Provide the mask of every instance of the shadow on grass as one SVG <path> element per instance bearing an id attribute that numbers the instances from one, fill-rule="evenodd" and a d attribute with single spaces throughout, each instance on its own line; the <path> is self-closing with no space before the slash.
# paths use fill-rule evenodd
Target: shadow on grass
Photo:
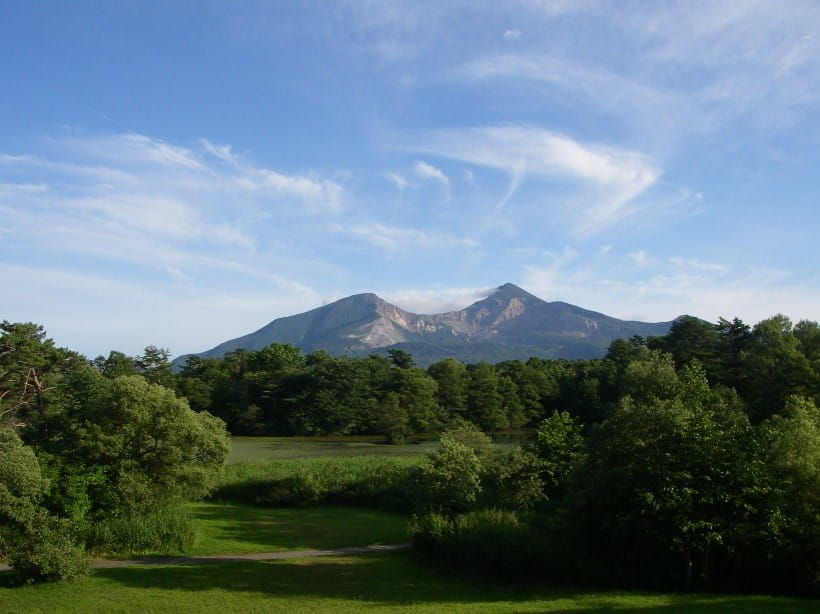
<path id="1" fill-rule="evenodd" d="M 468 578 L 438 574 L 422 565 L 409 553 L 374 553 L 360 556 L 261 562 L 96 570 L 96 576 L 133 588 L 169 590 L 195 593 L 212 590 L 266 595 L 280 599 L 299 598 L 354 600 L 374 605 L 397 606 L 414 604 L 434 608 L 436 604 L 458 610 L 458 605 L 485 606 L 491 611 L 532 611 L 569 612 L 634 612 L 652 610 L 667 612 L 746 612 L 754 614 L 813 612 L 817 602 L 772 597 L 679 595 L 549 588 L 526 585 L 495 585 L 477 582 Z"/>
<path id="2" fill-rule="evenodd" d="M 190 506 L 189 511 L 194 520 L 198 536 L 198 545 L 193 549 L 200 553 L 228 553 L 276 551 L 310 548 L 324 549 L 340 547 L 402 542 L 407 540 L 407 517 L 369 509 L 340 507 L 288 508 L 263 508 L 247 505 L 227 503 L 201 503 Z"/>

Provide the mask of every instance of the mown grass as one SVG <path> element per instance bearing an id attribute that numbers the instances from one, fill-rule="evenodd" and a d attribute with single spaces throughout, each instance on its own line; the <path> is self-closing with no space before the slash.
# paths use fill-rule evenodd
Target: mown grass
<path id="1" fill-rule="evenodd" d="M 739 612 L 755 614 L 817 612 L 817 601 L 761 596 L 708 595 L 562 589 L 529 585 L 495 585 L 477 582 L 469 577 L 442 574 L 422 565 L 407 551 L 344 557 L 329 557 L 295 560 L 176 566 L 153 566 L 98 570 L 90 577 L 75 583 L 29 586 L 12 589 L 0 589 L 0 606 L 5 614 L 39 612 L 84 613 L 107 612 L 286 612 L 296 614 L 311 612 L 459 612 L 523 613 L 530 612 L 636 612 L 670 613 L 700 612 L 708 614 Z"/>
<path id="2" fill-rule="evenodd" d="M 370 509 L 326 506 L 310 508 L 266 508 L 236 503 L 221 503 L 208 502 L 186 505 L 196 536 L 193 546 L 185 551 L 188 555 L 239 554 L 309 549 L 326 549 L 351 546 L 408 542 L 408 517 Z"/>

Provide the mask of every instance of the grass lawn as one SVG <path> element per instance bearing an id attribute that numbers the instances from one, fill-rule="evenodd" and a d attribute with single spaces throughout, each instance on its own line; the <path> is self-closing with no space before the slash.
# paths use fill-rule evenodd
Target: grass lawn
<path id="1" fill-rule="evenodd" d="M 197 537 L 194 547 L 185 553 L 190 555 L 238 554 L 308 549 L 318 549 L 406 542 L 408 517 L 370 509 L 347 507 L 267 508 L 233 503 L 205 502 L 186 506 L 192 516 Z"/>
<path id="2" fill-rule="evenodd" d="M 410 552 L 401 551 L 345 557 L 333 557 L 280 561 L 174 566 L 158 566 L 97 570 L 92 576 L 77 583 L 27 586 L 12 589 L 0 588 L 0 609 L 6 614 L 21 612 L 66 613 L 127 612 L 284 612 L 295 614 L 311 612 L 477 612 L 500 613 L 551 612 L 644 612 L 662 613 L 695 612 L 714 613 L 737 612 L 766 614 L 816 612 L 818 603 L 814 601 L 769 597 L 682 595 L 639 592 L 602 591 L 495 585 L 457 576 L 440 574 L 418 562 Z"/>

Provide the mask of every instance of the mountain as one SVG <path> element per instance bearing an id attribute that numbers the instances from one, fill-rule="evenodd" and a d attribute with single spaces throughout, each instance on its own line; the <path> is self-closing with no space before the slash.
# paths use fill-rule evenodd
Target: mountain
<path id="1" fill-rule="evenodd" d="M 289 343 L 306 352 L 321 349 L 335 355 L 364 356 L 397 348 L 411 352 L 419 365 L 427 365 L 448 356 L 467 362 L 525 359 L 534 356 L 545 358 L 593 358 L 603 356 L 612 340 L 636 335 L 653 336 L 666 334 L 673 322 L 651 323 L 621 320 L 558 301 L 547 302 L 508 282 L 486 298 L 458 311 L 429 315 L 413 314 L 387 302 L 372 293 L 354 295 L 298 315 L 276 319 L 257 331 L 221 344 L 197 355 L 204 358 L 221 356 L 236 349 L 257 350 L 273 343 Z M 173 361 L 179 366 L 188 356 L 182 356 Z"/>

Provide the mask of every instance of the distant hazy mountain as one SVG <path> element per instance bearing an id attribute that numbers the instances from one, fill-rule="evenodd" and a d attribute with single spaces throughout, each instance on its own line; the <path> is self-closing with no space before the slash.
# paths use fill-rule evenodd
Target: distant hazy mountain
<path id="1" fill-rule="evenodd" d="M 384 352 L 393 347 L 411 352 L 419 365 L 426 365 L 445 357 L 451 357 L 467 362 L 525 359 L 535 355 L 544 358 L 591 358 L 603 356 L 612 340 L 636 335 L 653 336 L 666 334 L 673 322 L 649 323 L 621 320 L 561 302 L 546 302 L 508 282 L 488 297 L 458 311 L 429 315 L 413 314 L 388 303 L 372 293 L 354 295 L 301 314 L 277 319 L 253 333 L 228 341 L 197 355 L 201 357 L 220 357 L 235 349 L 257 350 L 273 343 L 288 343 L 306 352 L 321 349 L 335 355 L 359 356 Z M 180 356 L 174 363 L 181 364 L 188 356 Z"/>

